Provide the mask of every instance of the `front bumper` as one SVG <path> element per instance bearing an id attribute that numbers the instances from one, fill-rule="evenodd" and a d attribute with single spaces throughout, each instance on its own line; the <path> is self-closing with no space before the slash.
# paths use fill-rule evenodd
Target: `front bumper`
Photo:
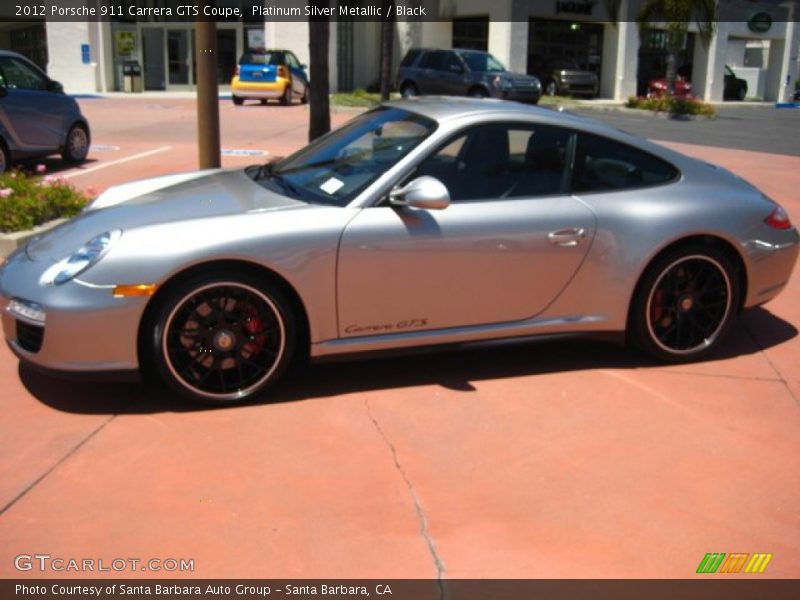
<path id="1" fill-rule="evenodd" d="M 113 297 L 111 287 L 93 286 L 74 280 L 58 286 L 39 284 L 42 273 L 53 263 L 48 261 L 34 262 L 27 258 L 23 252 L 16 252 L 0 270 L 0 316 L 5 338 L 12 351 L 22 360 L 44 369 L 66 372 L 116 372 L 137 370 L 139 365 L 137 346 L 139 326 L 148 298 L 144 297 Z M 44 312 L 44 323 L 31 319 L 10 304 L 13 298 L 23 305 L 34 303 Z"/>

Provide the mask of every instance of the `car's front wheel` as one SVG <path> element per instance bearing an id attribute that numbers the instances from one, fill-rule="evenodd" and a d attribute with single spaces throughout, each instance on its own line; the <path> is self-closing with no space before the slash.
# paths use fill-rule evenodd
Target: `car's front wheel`
<path id="1" fill-rule="evenodd" d="M 241 106 L 244 102 L 244 98 L 233 95 L 232 100 L 233 104 L 237 106 Z"/>
<path id="2" fill-rule="evenodd" d="M 84 161 L 88 155 L 90 144 L 88 131 L 84 125 L 77 123 L 72 126 L 68 131 L 65 144 L 62 153 L 62 158 L 66 161 L 72 163 L 78 163 Z"/>
<path id="3" fill-rule="evenodd" d="M 557 87 L 555 81 L 551 80 L 549 81 L 548 81 L 545 87 L 545 94 L 549 96 L 555 96 L 557 93 Z"/>
<path id="4" fill-rule="evenodd" d="M 654 261 L 640 281 L 632 304 L 629 322 L 629 334 L 637 346 L 658 360 L 676 363 L 699 359 L 713 350 L 728 331 L 735 317 L 741 294 L 739 279 L 731 260 L 717 248 L 699 245 L 691 245 L 668 252 Z"/>
<path id="5" fill-rule="evenodd" d="M 192 400 L 204 403 L 225 404 L 247 401 L 255 397 L 280 378 L 291 360 L 295 349 L 296 323 L 290 304 L 277 286 L 267 284 L 259 278 L 243 273 L 233 276 L 223 275 L 195 277 L 178 286 L 161 301 L 153 317 L 154 321 L 150 329 L 150 346 L 153 365 L 161 379 L 174 390 Z"/>
<path id="6" fill-rule="evenodd" d="M 411 98 L 415 97 L 419 95 L 419 91 L 416 86 L 412 83 L 404 83 L 400 91 L 403 98 Z"/>

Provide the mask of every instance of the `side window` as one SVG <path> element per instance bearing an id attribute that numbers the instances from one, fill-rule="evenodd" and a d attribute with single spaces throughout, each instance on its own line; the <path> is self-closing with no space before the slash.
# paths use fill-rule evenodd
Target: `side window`
<path id="1" fill-rule="evenodd" d="M 412 65 L 415 61 L 421 51 L 412 49 L 408 51 L 408 52 L 400 64 L 400 67 L 408 67 Z"/>
<path id="2" fill-rule="evenodd" d="M 555 127 L 521 124 L 494 124 L 476 127 L 459 135 L 418 166 L 414 176 L 430 175 L 442 181 L 449 190 L 452 202 L 462 201 L 521 198 L 568 193 L 570 175 L 569 166 L 574 144 L 575 132 Z"/>
<path id="3" fill-rule="evenodd" d="M 6 84 L 9 88 L 13 88 L 27 90 L 43 91 L 47 89 L 47 79 L 35 69 L 27 64 L 17 59 L 9 57 L 0 57 L 0 70 L 2 71 Z"/>
<path id="4" fill-rule="evenodd" d="M 446 53 L 446 55 L 443 68 L 449 72 L 456 73 L 460 73 L 464 70 L 461 62 L 457 55 L 452 52 Z"/>
<path id="5" fill-rule="evenodd" d="M 574 167 L 573 189 L 577 192 L 587 192 L 630 189 L 659 185 L 676 179 L 679 175 L 678 171 L 670 164 L 642 151 L 618 142 L 598 136 L 580 133 L 577 145 Z"/>
<path id="6" fill-rule="evenodd" d="M 447 56 L 447 53 L 440 51 L 435 51 L 433 52 L 429 52 L 423 59 L 421 66 L 423 68 L 441 71 L 445 69 L 445 64 Z"/>

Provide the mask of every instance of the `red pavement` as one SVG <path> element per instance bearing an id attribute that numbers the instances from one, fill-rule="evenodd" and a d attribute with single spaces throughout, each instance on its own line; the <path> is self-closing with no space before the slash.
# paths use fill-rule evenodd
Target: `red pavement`
<path id="1" fill-rule="evenodd" d="M 131 384 L 64 383 L 22 371 L 7 349 L 0 350 L 0 553 L 0 577 L 87 576 L 80 573 L 16 571 L 13 562 L 17 554 L 47 553 L 61 558 L 194 558 L 195 571 L 166 575 L 199 577 L 559 578 L 691 577 L 706 552 L 771 552 L 774 556 L 763 577 L 800 577 L 800 351 L 800 277 L 798 273 L 776 301 L 746 314 L 719 355 L 704 363 L 671 367 L 654 366 L 612 345 L 577 340 L 320 366 L 275 391 L 275 402 L 232 409 L 200 410 L 166 394 Z M 95 143 L 121 146 L 86 169 L 169 144 L 174 149 L 76 176 L 73 183 L 100 188 L 137 176 L 195 168 L 191 102 L 114 99 L 82 103 L 95 129 Z M 223 146 L 257 148 L 280 154 L 298 147 L 305 137 L 306 108 L 253 107 L 223 106 Z M 727 166 L 782 202 L 798 222 L 800 158 L 668 143 L 681 151 Z M 236 158 L 226 165 L 260 161 Z M 125 576 L 165 575 L 138 571 Z"/>

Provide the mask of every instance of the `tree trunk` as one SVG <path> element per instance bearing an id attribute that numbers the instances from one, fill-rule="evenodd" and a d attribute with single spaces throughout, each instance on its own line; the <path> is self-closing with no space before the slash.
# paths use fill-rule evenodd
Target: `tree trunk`
<path id="1" fill-rule="evenodd" d="M 330 25 L 329 18 L 316 16 L 309 19 L 310 53 L 310 108 L 309 141 L 312 141 L 331 130 L 329 95 L 330 91 L 329 76 L 329 47 Z M 328 8 L 329 4 L 328 0 L 310 0 L 308 4 Z"/>
<path id="2" fill-rule="evenodd" d="M 394 0 L 384 0 L 383 7 L 384 18 L 381 29 L 381 61 L 380 84 L 381 101 L 388 101 L 390 96 L 391 89 L 394 36 L 395 19 L 394 12 Z"/>

